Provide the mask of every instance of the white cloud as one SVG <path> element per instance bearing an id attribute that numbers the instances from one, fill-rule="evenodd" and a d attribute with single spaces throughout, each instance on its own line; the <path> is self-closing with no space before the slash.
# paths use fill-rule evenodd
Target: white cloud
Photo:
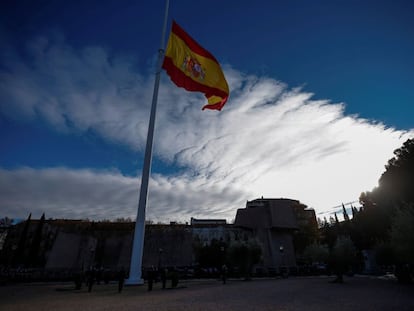
<path id="1" fill-rule="evenodd" d="M 115 171 L 73 170 L 65 168 L 53 168 L 36 170 L 31 168 L 22 168 L 15 170 L 8 170 L 0 169 L 0 206 L 2 206 L 2 214 L 25 219 L 29 213 L 38 218 L 44 212 L 47 217 L 58 218 L 73 218 L 112 219 L 123 217 L 135 218 L 140 184 L 138 178 L 126 177 Z M 211 182 L 200 180 L 195 181 L 184 177 L 177 178 L 154 175 L 150 182 L 150 194 L 147 210 L 147 218 L 156 222 L 183 221 L 189 221 L 191 217 L 234 217 L 230 202 L 240 204 L 244 200 L 242 191 L 238 191 L 231 187 L 220 187 Z"/>
<path id="2" fill-rule="evenodd" d="M 244 207 L 244 201 L 260 197 L 288 197 L 297 199 L 321 212 L 341 203 L 356 200 L 361 191 L 370 190 L 375 186 L 387 160 L 393 156 L 392 152 L 414 133 L 388 128 L 382 124 L 344 114 L 344 105 L 323 100 L 312 100 L 313 95 L 298 89 L 289 89 L 285 84 L 268 77 L 259 77 L 242 73 L 233 68 L 225 68 L 231 91 L 230 100 L 221 112 L 200 110 L 206 98 L 199 94 L 189 93 L 175 87 L 164 75 L 160 89 L 154 154 L 173 165 L 177 165 L 187 168 L 182 175 L 168 176 L 153 176 L 149 198 L 154 204 L 149 216 L 155 219 L 176 219 L 184 221 L 193 216 L 234 218 L 237 208 Z M 154 77 L 138 73 L 131 59 L 115 57 L 100 47 L 92 47 L 77 51 L 59 40 L 40 38 L 29 44 L 28 51 L 33 62 L 26 62 L 16 56 L 8 61 L 6 70 L 0 71 L 0 111 L 15 117 L 19 115 L 34 119 L 39 116 L 61 131 L 80 132 L 92 129 L 108 140 L 127 145 L 140 152 L 144 149 Z M 56 217 L 93 217 L 108 218 L 121 214 L 134 215 L 138 195 L 134 181 L 117 173 L 82 171 L 66 169 L 2 171 L 3 205 L 14 209 L 47 208 Z M 26 180 L 19 198 L 8 187 L 7 178 Z M 85 192 L 66 193 L 66 182 L 73 186 L 84 185 Z M 52 179 L 63 188 L 51 193 L 46 190 Z M 44 196 L 29 197 L 30 189 L 38 189 Z M 38 185 L 30 179 L 45 181 Z"/>

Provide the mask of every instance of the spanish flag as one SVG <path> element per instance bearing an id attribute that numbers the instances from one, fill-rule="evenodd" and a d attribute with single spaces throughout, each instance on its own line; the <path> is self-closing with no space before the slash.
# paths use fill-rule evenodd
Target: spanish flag
<path id="1" fill-rule="evenodd" d="M 202 109 L 210 109 L 221 110 L 228 98 L 229 94 L 229 90 L 228 85 L 221 68 L 220 65 L 213 55 L 202 47 L 183 30 L 178 24 L 173 21 L 172 30 L 168 42 L 162 67 L 164 68 L 171 79 L 178 87 L 182 87 L 189 91 L 195 91 L 204 93 L 209 102 Z"/>

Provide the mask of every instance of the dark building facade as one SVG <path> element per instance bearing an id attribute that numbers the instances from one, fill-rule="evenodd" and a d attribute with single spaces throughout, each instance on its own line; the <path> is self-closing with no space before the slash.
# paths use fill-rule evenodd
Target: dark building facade
<path id="1" fill-rule="evenodd" d="M 314 212 L 298 201 L 286 199 L 261 199 L 246 202 L 246 208 L 238 210 L 234 224 L 227 224 L 225 220 L 217 219 L 191 219 L 191 224 L 146 224 L 145 233 L 143 267 L 193 267 L 199 264 L 195 249 L 218 242 L 223 244 L 223 256 L 225 251 L 224 246 L 228 248 L 235 243 L 254 239 L 262 248 L 262 259 L 257 267 L 274 270 L 281 266 L 295 266 L 295 254 L 292 239 L 293 233 L 300 229 L 300 222 L 316 221 Z M 38 220 L 34 220 L 29 217 L 26 221 L 9 227 L 3 234 L 3 244 L 0 253 L 0 265 L 4 268 L 18 269 L 23 268 L 43 269 L 50 271 L 78 271 L 87 269 L 93 265 L 115 272 L 122 267 L 129 268 L 135 222 L 95 222 L 79 220 L 46 220 L 44 216 Z"/>
<path id="2" fill-rule="evenodd" d="M 246 202 L 246 208 L 237 210 L 235 222 L 235 226 L 251 231 L 262 247 L 262 268 L 267 269 L 277 270 L 281 267 L 292 267 L 296 266 L 296 258 L 293 237 L 295 233 L 300 230 L 302 226 L 310 224 L 317 226 L 315 212 L 311 209 L 307 209 L 306 205 L 300 203 L 299 201 L 290 199 L 270 199 L 263 198 Z"/>

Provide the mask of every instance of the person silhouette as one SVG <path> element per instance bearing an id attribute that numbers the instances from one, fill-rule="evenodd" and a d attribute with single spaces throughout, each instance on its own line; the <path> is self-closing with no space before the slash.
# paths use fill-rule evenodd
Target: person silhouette
<path id="1" fill-rule="evenodd" d="M 121 292 L 123 288 L 126 276 L 126 273 L 124 267 L 120 267 L 122 268 L 118 271 L 118 276 L 117 274 L 118 280 L 118 293 L 122 293 Z"/>
<path id="2" fill-rule="evenodd" d="M 224 263 L 221 270 L 222 270 L 222 280 L 223 284 L 226 284 L 227 276 L 228 269 L 226 265 Z"/>

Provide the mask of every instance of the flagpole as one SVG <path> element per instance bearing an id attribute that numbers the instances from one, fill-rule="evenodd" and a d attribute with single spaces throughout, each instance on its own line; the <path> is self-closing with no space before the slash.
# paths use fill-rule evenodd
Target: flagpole
<path id="1" fill-rule="evenodd" d="M 147 138 L 142 175 L 139 201 L 132 249 L 129 277 L 126 281 L 126 285 L 139 285 L 144 283 L 141 273 L 145 230 L 145 215 L 148 192 L 148 187 L 152 158 L 153 140 L 156 111 L 161 70 L 162 63 L 164 54 L 165 38 L 167 22 L 168 18 L 169 0 L 166 1 L 164 20 L 160 48 L 158 52 L 158 57 L 151 110 Z"/>

